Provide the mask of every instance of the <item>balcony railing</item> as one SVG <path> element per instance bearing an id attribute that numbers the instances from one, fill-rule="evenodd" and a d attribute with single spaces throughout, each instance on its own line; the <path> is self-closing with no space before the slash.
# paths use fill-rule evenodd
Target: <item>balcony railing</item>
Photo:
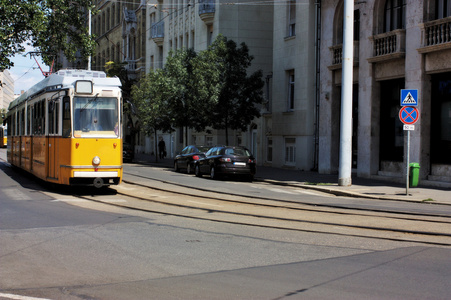
<path id="1" fill-rule="evenodd" d="M 159 44 L 163 42 L 164 36 L 164 21 L 160 21 L 156 23 L 154 23 L 152 24 L 151 29 L 151 37 L 154 41 L 155 43 Z"/>
<path id="2" fill-rule="evenodd" d="M 451 48 L 451 17 L 431 21 L 419 25 L 422 31 L 422 48 L 419 49 L 419 52 L 423 53 L 435 51 L 445 49 Z"/>
<path id="3" fill-rule="evenodd" d="M 371 61 L 369 62 L 374 62 L 392 59 L 403 57 L 405 56 L 405 48 L 406 42 L 405 33 L 405 29 L 398 29 L 385 33 L 380 34 L 370 37 L 370 39 L 373 43 L 373 57 L 367 60 Z"/>
<path id="4" fill-rule="evenodd" d="M 216 0 L 199 0 L 198 7 L 199 5 L 199 15 L 202 20 L 207 24 L 211 24 L 213 22 L 216 6 Z"/>
<path id="5" fill-rule="evenodd" d="M 340 45 L 336 45 L 329 48 L 331 50 L 332 56 L 332 66 L 329 67 L 329 69 L 337 69 L 341 68 L 343 56 L 343 44 L 338 44 Z M 359 60 L 359 41 L 354 41 L 353 58 L 354 64 L 357 64 Z"/>

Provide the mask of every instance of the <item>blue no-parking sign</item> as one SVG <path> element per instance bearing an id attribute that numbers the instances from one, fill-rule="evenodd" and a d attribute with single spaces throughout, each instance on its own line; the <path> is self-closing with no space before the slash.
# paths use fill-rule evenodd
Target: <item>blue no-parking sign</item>
<path id="1" fill-rule="evenodd" d="M 402 89 L 401 92 L 401 106 L 417 106 L 418 104 L 418 90 L 416 89 Z"/>

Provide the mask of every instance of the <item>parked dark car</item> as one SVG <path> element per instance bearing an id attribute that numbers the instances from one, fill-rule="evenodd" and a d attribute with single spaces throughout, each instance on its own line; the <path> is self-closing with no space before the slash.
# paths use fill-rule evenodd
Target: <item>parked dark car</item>
<path id="1" fill-rule="evenodd" d="M 131 144 L 127 143 L 123 143 L 123 162 L 132 162 L 133 158 L 134 158 L 134 154 L 133 147 Z"/>
<path id="2" fill-rule="evenodd" d="M 206 154 L 204 158 L 199 159 L 195 164 L 195 172 L 196 176 L 200 177 L 205 174 L 209 174 L 212 179 L 217 179 L 224 175 L 237 175 L 246 176 L 249 180 L 253 180 L 256 170 L 256 159 L 248 149 L 244 147 L 220 146 L 211 148 Z"/>
<path id="3" fill-rule="evenodd" d="M 205 152 L 206 152 L 212 147 L 204 146 L 189 145 L 182 150 L 180 154 L 177 155 L 174 159 L 174 169 L 177 173 L 182 169 L 186 169 L 187 173 L 192 173 L 194 170 L 194 162 L 205 156 Z"/>

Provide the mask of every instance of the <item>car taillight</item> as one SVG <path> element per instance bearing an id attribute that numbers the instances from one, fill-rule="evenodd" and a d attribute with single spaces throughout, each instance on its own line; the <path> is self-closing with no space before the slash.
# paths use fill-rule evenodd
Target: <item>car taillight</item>
<path id="1" fill-rule="evenodd" d="M 248 163 L 256 163 L 256 159 L 250 159 L 249 158 Z"/>
<path id="2" fill-rule="evenodd" d="M 192 160 L 199 160 L 200 158 L 200 156 L 196 155 L 195 154 L 192 158 L 194 159 Z"/>
<path id="3" fill-rule="evenodd" d="M 232 161 L 231 158 L 220 158 L 219 161 L 224 162 L 231 162 Z"/>

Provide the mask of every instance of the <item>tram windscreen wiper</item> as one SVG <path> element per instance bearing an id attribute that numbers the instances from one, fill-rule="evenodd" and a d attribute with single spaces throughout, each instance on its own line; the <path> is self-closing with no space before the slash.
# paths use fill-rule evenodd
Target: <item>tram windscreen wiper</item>
<path id="1" fill-rule="evenodd" d="M 97 100 L 97 99 L 99 95 L 99 93 L 97 93 L 92 99 L 88 100 L 88 101 L 80 111 L 84 111 L 90 103 L 91 103 Z"/>

